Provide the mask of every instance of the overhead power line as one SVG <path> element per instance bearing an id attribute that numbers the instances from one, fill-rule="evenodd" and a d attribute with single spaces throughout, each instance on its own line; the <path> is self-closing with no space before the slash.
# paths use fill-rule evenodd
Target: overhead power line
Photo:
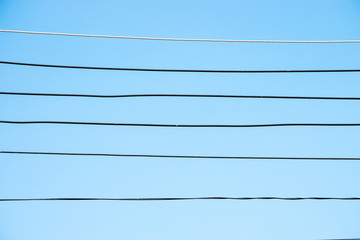
<path id="1" fill-rule="evenodd" d="M 324 73 L 339 72 L 337 73 L 344 72 L 360 72 L 360 69 L 337 69 L 303 70 L 212 70 L 180 69 L 164 69 L 142 68 L 130 68 L 108 67 L 102 67 L 82 66 L 60 65 L 47 64 L 25 63 L 20 62 L 0 61 L 0 64 L 5 64 L 27 66 L 43 67 L 58 68 L 78 69 L 89 70 L 106 70 L 129 71 L 135 71 L 158 72 L 173 72 L 196 73 Z"/>
<path id="2" fill-rule="evenodd" d="M 0 92 L 0 95 L 10 95 L 31 96 L 35 96 L 58 97 L 77 97 L 100 98 L 127 98 L 150 97 L 180 97 L 203 98 L 239 98 L 262 99 L 285 99 L 320 100 L 360 100 L 360 97 L 324 97 L 302 96 L 273 96 L 251 95 L 227 95 L 205 94 L 133 94 L 111 95 L 107 95 L 85 94 L 72 94 L 50 93 L 35 93 L 13 92 Z"/>
<path id="3" fill-rule="evenodd" d="M 355 157 L 287 157 L 265 156 L 217 156 L 195 155 L 169 155 L 147 154 L 125 154 L 103 153 L 79 153 L 57 152 L 45 152 L 23 151 L 0 151 L 0 154 L 13 154 L 36 155 L 48 155 L 71 156 L 87 156 L 94 157 L 92 156 L 101 157 L 134 157 L 139 158 L 137 157 L 146 158 L 168 158 L 191 159 L 218 159 L 241 160 L 316 160 L 314 161 L 323 160 L 341 160 L 348 161 L 346 160 L 355 161 L 360 161 L 360 156 L 359 158 Z"/>
<path id="4" fill-rule="evenodd" d="M 82 34 L 63 33 L 53 32 L 45 32 L 29 31 L 13 30 L 9 30 L 1 29 L 0 32 L 9 33 L 33 34 L 44 35 L 68 36 L 75 37 L 80 37 L 103 38 L 127 39 L 132 40 L 148 40 L 171 41 L 176 41 L 199 42 L 216 42 L 239 43 L 360 43 L 360 40 L 239 40 L 217 39 L 199 39 L 177 38 L 171 38 L 149 37 L 126 36 L 104 35 Z"/>
<path id="5" fill-rule="evenodd" d="M 326 240 L 360 240 L 360 238 L 340 238 L 342 239 L 338 238 L 336 239 L 323 239 Z"/>
<path id="6" fill-rule="evenodd" d="M 6 198 L 0 199 L 0 202 L 4 202 L 35 201 L 173 201 L 206 200 L 284 200 L 289 201 L 312 200 L 336 200 L 349 201 L 360 200 L 360 197 L 162 197 L 160 198 Z"/>
<path id="7" fill-rule="evenodd" d="M 121 123 L 99 122 L 86 122 L 64 121 L 14 121 L 0 120 L 0 123 L 13 124 L 55 124 L 78 125 L 91 125 L 114 126 L 124 126 L 147 127 L 170 127 L 193 128 L 244 128 L 267 127 L 279 127 L 304 126 L 327 127 L 341 127 L 360 126 L 360 123 L 289 123 L 267 124 L 229 124 L 225 125 L 217 124 L 159 124 L 137 123 Z"/>

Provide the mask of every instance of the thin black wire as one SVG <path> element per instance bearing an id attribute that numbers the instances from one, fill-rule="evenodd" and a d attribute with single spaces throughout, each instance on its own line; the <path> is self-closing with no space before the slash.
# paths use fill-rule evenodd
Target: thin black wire
<path id="1" fill-rule="evenodd" d="M 170 127 L 193 128 L 245 128 L 268 127 L 278 127 L 305 126 L 328 127 L 343 127 L 356 126 L 360 126 L 360 123 L 290 123 L 268 124 L 240 124 L 242 125 L 234 124 L 227 125 L 207 124 L 197 124 L 199 125 L 191 124 L 161 124 L 127 123 L 120 123 L 98 122 L 86 122 L 64 121 L 14 121 L 0 120 L 0 123 L 13 124 L 54 124 L 77 125 L 89 125 L 112 126 L 124 126 L 147 127 Z"/>
<path id="2" fill-rule="evenodd" d="M 317 73 L 321 72 L 325 73 L 334 72 L 360 72 L 360 69 L 337 69 L 333 70 L 329 69 L 321 70 L 206 70 L 184 69 L 161 69 L 139 68 L 130 68 L 108 67 L 103 67 L 81 66 L 59 65 L 47 64 L 25 63 L 20 62 L 0 61 L 0 64 L 9 64 L 13 65 L 32 66 L 40 67 L 63 68 L 79 69 L 98 70 L 108 70 L 131 71 L 137 71 L 160 72 L 191 72 L 196 73 L 194 72 L 201 73 Z"/>
<path id="3" fill-rule="evenodd" d="M 41 155 L 49 155 L 72 156 L 89 156 L 112 157 L 132 157 L 155 158 L 170 158 L 193 159 L 222 159 L 245 160 L 344 160 L 359 161 L 360 158 L 342 157 L 282 157 L 260 156 L 215 156 L 193 155 L 167 155 L 145 154 L 124 154 L 102 153 L 78 153 L 56 152 L 45 152 L 23 151 L 0 151 L 0 154 L 18 154 Z"/>
<path id="4" fill-rule="evenodd" d="M 226 95 L 204 94 L 134 94 L 112 95 L 107 95 L 85 94 L 72 94 L 50 93 L 35 93 L 13 92 L 0 92 L 0 95 L 10 95 L 33 96 L 39 96 L 62 97 L 78 97 L 101 98 L 125 98 L 148 97 L 184 97 L 207 98 L 239 98 L 274 99 L 292 99 L 315 100 L 360 100 L 360 97 L 310 97 L 304 96 L 271 96 L 249 95 Z"/>
<path id="5" fill-rule="evenodd" d="M 174 201 L 197 200 L 284 200 L 289 201 L 310 200 L 345 200 L 347 201 L 360 200 L 360 197 L 175 197 L 153 198 L 96 198 L 90 197 L 92 198 L 10 198 L 0 199 L 1 202 L 27 201 Z"/>

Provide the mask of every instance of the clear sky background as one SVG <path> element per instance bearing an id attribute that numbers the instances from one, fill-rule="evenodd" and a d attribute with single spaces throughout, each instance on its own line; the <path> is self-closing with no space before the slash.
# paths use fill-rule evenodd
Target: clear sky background
<path id="1" fill-rule="evenodd" d="M 260 161 L 122 158 L 9 155 L 1 154 L 0 159 L 0 198 L 81 197 L 181 197 L 214 196 L 348 197 L 359 196 L 360 162 L 340 161 Z M 43 240 L 188 239 L 257 239 L 297 240 L 360 237 L 360 202 L 338 201 L 211 201 L 158 202 L 0 202 L 0 240 Z M 323 40 L 360 39 L 360 1 L 340 0 L 267 1 L 207 0 L 159 1 L 122 1 L 108 0 L 98 1 L 0 0 L 0 28 L 38 31 L 188 38 Z M 51 125 L 14 125 L 0 124 L 0 150 L 193 155 L 333 157 L 360 157 L 360 127 L 290 127 L 247 129 L 205 129 Z M 242 69 L 246 70 L 279 69 L 343 69 L 360 68 L 360 44 L 264 44 L 175 42 L 80 38 L 0 33 L 0 59 L 6 61 L 92 66 L 197 69 Z M 16 96 L 0 96 L 0 120 L 40 120 L 192 124 L 241 124 L 301 122 L 326 123 L 360 123 L 359 101 L 175 98 L 99 99 Z M 360 73 L 244 74 L 164 73 L 57 69 L 0 65 L 0 91 L 100 94 L 126 94 L 157 93 L 327 96 L 360 97 Z"/>

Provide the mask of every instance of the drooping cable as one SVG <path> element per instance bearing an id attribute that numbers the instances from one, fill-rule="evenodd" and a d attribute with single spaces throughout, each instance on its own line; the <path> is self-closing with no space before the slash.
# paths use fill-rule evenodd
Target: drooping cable
<path id="1" fill-rule="evenodd" d="M 284 127 L 305 126 L 312 127 L 310 126 L 317 127 L 349 127 L 360 126 L 360 123 L 286 123 L 264 124 L 228 124 L 224 125 L 220 124 L 159 124 L 137 123 L 122 123 L 100 122 L 86 122 L 64 121 L 16 121 L 0 120 L 0 123 L 11 124 L 51 124 L 74 125 L 87 125 L 110 126 L 122 126 L 145 127 L 172 127 L 179 128 L 177 127 L 184 128 L 246 128 L 269 127 Z"/>
<path id="2" fill-rule="evenodd" d="M 325 97 L 303 96 L 273 96 L 251 95 L 229 95 L 207 94 L 132 94 L 110 95 L 86 94 L 73 94 L 51 93 L 36 93 L 14 92 L 0 92 L 0 95 L 8 95 L 31 96 L 35 96 L 58 97 L 76 97 L 99 98 L 127 98 L 150 97 L 178 97 L 201 98 L 239 98 L 262 99 L 289 99 L 310 100 L 360 100 L 360 97 Z"/>
<path id="3" fill-rule="evenodd" d="M 149 40 L 172 41 L 178 41 L 201 42 L 218 42 L 239 43 L 360 43 L 360 40 L 238 40 L 216 39 L 198 39 L 176 38 L 171 38 L 149 37 L 123 36 L 107 35 L 76 34 L 68 33 L 48 32 L 28 31 L 14 30 L 10 30 L 0 29 L 0 32 L 9 33 L 33 34 L 42 35 L 53 35 L 62 36 L 81 37 L 104 38 L 126 39 L 135 40 Z"/>
<path id="4" fill-rule="evenodd" d="M 103 153 L 80 153 L 58 152 L 46 152 L 24 151 L 0 151 L 0 154 L 11 154 L 34 155 L 47 155 L 70 156 L 87 156 L 92 157 L 90 156 L 97 157 L 125 157 L 148 158 L 168 158 L 191 159 L 218 159 L 241 160 L 308 160 L 312 161 L 313 160 L 317 161 L 320 160 L 333 160 L 337 161 L 340 160 L 348 161 L 346 160 L 353 161 L 359 161 L 360 157 L 287 157 L 265 156 L 217 156 L 195 155 L 170 155 L 148 154 L 125 154 Z"/>
<path id="5" fill-rule="evenodd" d="M 165 69 L 143 68 L 130 68 L 108 67 L 104 67 L 82 66 L 62 65 L 44 64 L 30 63 L 16 62 L 4 61 L 0 61 L 0 64 L 5 64 L 27 66 L 39 67 L 62 68 L 72 69 L 95 70 L 107 70 L 130 71 L 135 71 L 158 72 L 172 72 L 195 73 L 323 73 L 338 72 L 336 73 L 345 72 L 360 72 L 360 69 L 330 69 L 298 70 L 212 70 L 180 69 Z"/>

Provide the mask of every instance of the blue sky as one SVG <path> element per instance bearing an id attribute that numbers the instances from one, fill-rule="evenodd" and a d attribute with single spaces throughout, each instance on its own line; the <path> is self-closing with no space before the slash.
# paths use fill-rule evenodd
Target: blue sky
<path id="1" fill-rule="evenodd" d="M 360 163 L 345 161 L 249 161 L 83 157 L 0 155 L 0 198 L 77 197 L 181 197 L 204 196 L 279 196 L 290 197 L 323 196 L 338 197 L 359 196 Z M 358 202 L 324 201 L 287 202 L 283 201 L 214 201 L 184 202 L 16 202 L 0 204 L 0 239 L 8 240 L 137 239 L 302 239 L 353 238 L 360 236 L 360 207 Z M 0 27 L 4 29 L 143 36 L 189 38 L 321 40 L 360 39 L 360 5 L 358 1 L 152 1 L 82 1 L 0 0 Z M 261 129 L 193 129 L 94 126 L 18 125 L 0 124 L 0 150 L 75 152 L 100 152 L 140 154 L 277 156 L 360 157 L 359 139 L 360 127 L 289 127 Z M 204 69 L 342 69 L 359 68 L 360 44 L 267 44 L 167 42 L 24 35 L 0 33 L 1 60 L 8 61 L 93 66 Z M 333 101 L 242 99 L 145 98 L 131 99 L 101 99 L 0 96 L 0 111 L 2 120 L 39 120 L 195 124 L 237 124 L 303 122 L 345 123 L 360 122 L 359 103 L 354 101 Z M 327 96 L 360 97 L 359 73 L 243 74 L 166 73 L 100 71 L 41 68 L 0 65 L 0 91 L 101 94 L 162 93 Z"/>

